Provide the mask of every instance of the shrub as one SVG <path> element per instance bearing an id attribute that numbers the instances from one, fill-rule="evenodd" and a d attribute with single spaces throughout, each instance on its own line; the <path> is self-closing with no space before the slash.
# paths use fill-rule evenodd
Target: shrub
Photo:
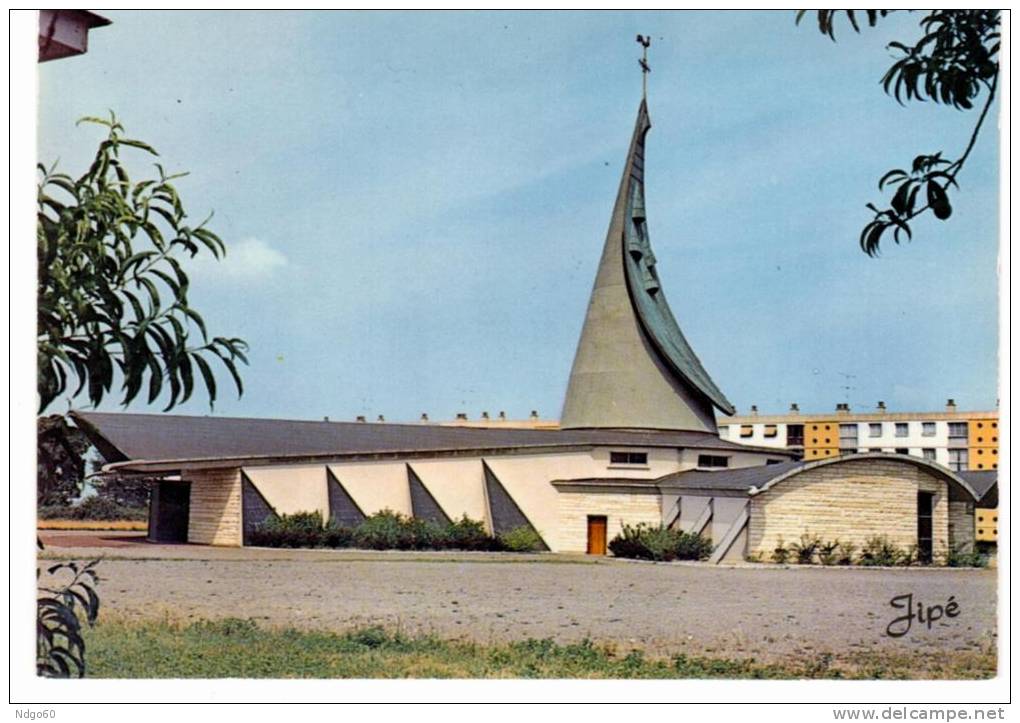
<path id="1" fill-rule="evenodd" d="M 513 529 L 498 536 L 502 545 L 506 550 L 516 552 L 533 552 L 542 550 L 544 545 L 539 535 L 529 525 L 525 525 Z"/>
<path id="2" fill-rule="evenodd" d="M 777 544 L 772 553 L 772 561 L 778 564 L 785 564 L 788 560 L 791 551 L 785 546 L 782 536 L 777 540 Z"/>
<path id="3" fill-rule="evenodd" d="M 945 556 L 946 565 L 952 567 L 987 567 L 988 563 L 988 557 L 976 549 L 965 550 L 963 545 L 955 545 L 950 547 Z"/>
<path id="4" fill-rule="evenodd" d="M 837 551 L 840 546 L 840 542 L 837 540 L 830 542 L 818 543 L 818 556 L 819 562 L 823 565 L 830 566 L 836 563 L 838 559 Z"/>
<path id="5" fill-rule="evenodd" d="M 862 548 L 859 563 L 864 566 L 896 566 L 903 558 L 903 552 L 885 536 L 885 535 L 869 537 Z"/>
<path id="6" fill-rule="evenodd" d="M 146 520 L 149 512 L 144 508 L 124 507 L 109 499 L 97 496 L 92 496 L 75 505 L 66 505 L 44 506 L 38 509 L 38 519 L 61 519 L 107 521 L 130 520 Z"/>
<path id="7" fill-rule="evenodd" d="M 353 538 L 356 547 L 381 550 L 388 549 L 410 549 L 412 545 L 411 536 L 406 529 L 405 518 L 402 514 L 385 509 L 367 518 L 355 528 Z"/>
<path id="8" fill-rule="evenodd" d="M 331 548 L 344 548 L 349 547 L 353 544 L 354 536 L 354 532 L 352 528 L 344 526 L 331 519 L 322 530 L 322 545 Z"/>
<path id="9" fill-rule="evenodd" d="M 662 525 L 653 526 L 646 523 L 640 523 L 634 526 L 624 525 L 621 533 L 612 539 L 609 544 L 609 549 L 615 556 L 620 557 L 661 561 L 682 560 L 704 560 L 711 554 L 712 546 L 711 541 L 696 534 L 668 528 Z"/>
<path id="10" fill-rule="evenodd" d="M 324 541 L 322 515 L 317 511 L 282 515 L 273 517 L 257 526 L 251 536 L 251 543 L 257 545 L 275 547 L 316 547 L 322 545 Z"/>
<path id="11" fill-rule="evenodd" d="M 836 561 L 838 565 L 847 566 L 853 564 L 854 558 L 854 554 L 856 550 L 856 545 L 851 542 L 841 542 L 838 546 L 838 552 Z"/>
<path id="12" fill-rule="evenodd" d="M 813 537 L 807 532 L 801 535 L 799 542 L 791 543 L 791 550 L 796 557 L 798 564 L 813 564 L 815 554 L 820 544 L 820 540 L 816 537 Z"/>

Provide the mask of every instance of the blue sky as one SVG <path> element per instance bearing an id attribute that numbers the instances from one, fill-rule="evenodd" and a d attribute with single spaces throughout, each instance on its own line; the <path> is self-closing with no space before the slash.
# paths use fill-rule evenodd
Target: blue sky
<path id="1" fill-rule="evenodd" d="M 108 11 L 112 25 L 92 32 L 87 55 L 40 65 L 40 159 L 76 174 L 83 171 L 101 133 L 74 120 L 114 109 L 132 135 L 156 146 L 169 168 L 192 172 L 178 187 L 193 217 L 216 211 L 212 225 L 231 249 L 225 262 L 193 264 L 192 302 L 215 334 L 243 336 L 252 346 L 243 399 L 222 393 L 215 414 L 339 420 L 383 414 L 391 421 L 505 410 L 512 417 L 558 415 L 640 96 L 637 32 L 652 35 L 647 185 L 649 227 L 665 292 L 684 331 L 714 379 L 739 408 L 831 410 L 838 401 L 869 408 L 879 399 L 898 410 L 939 409 L 950 396 L 963 408 L 990 408 L 996 403 L 998 139 L 990 123 L 963 173 L 951 220 L 918 222 L 913 243 L 869 260 L 856 242 L 880 175 L 926 151 L 960 152 L 975 116 L 928 103 L 901 107 L 883 93 L 878 81 L 892 60 L 885 43 L 916 38 L 918 15 L 896 14 L 856 37 L 845 28 L 834 44 L 809 24 L 795 27 L 792 12 L 556 13 L 225 13 Z M 198 396 L 179 412 L 210 413 Z M 139 154 L 133 173 L 145 173 L 147 160 Z"/>

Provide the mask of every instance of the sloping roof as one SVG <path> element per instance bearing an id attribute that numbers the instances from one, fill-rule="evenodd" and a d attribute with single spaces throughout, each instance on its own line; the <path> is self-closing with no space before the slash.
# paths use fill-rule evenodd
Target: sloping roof
<path id="1" fill-rule="evenodd" d="M 651 126 L 644 101 L 639 110 L 569 380 L 561 420 L 563 429 L 603 428 L 658 429 L 716 431 L 713 405 L 730 414 L 735 410 L 709 376 L 684 337 L 661 288 L 648 235 L 644 196 L 645 137 Z"/>
<path id="2" fill-rule="evenodd" d="M 805 461 L 791 461 L 774 464 L 714 471 L 692 470 L 667 475 L 659 480 L 660 486 L 665 489 L 678 490 L 699 489 L 704 490 L 749 491 L 753 488 L 760 488 L 773 479 L 798 469 L 806 465 Z"/>
<path id="3" fill-rule="evenodd" d="M 956 473 L 971 485 L 978 497 L 978 504 L 982 506 L 993 507 L 998 506 L 998 491 L 997 482 L 998 474 L 997 470 L 987 470 L 983 471 L 961 471 Z"/>
<path id="4" fill-rule="evenodd" d="M 602 446 L 695 448 L 702 449 L 748 450 L 746 446 L 723 440 L 710 433 L 677 431 L 673 432 L 601 430 L 537 430 L 457 427 L 423 424 L 358 423 L 120 413 L 72 412 L 71 416 L 84 430 L 110 464 L 131 461 L 139 464 L 172 461 L 317 458 L 403 453 L 454 452 Z"/>
<path id="5" fill-rule="evenodd" d="M 791 476 L 817 467 L 879 460 L 898 462 L 919 467 L 956 484 L 978 501 L 982 496 L 965 475 L 978 473 L 957 473 L 933 462 L 917 457 L 893 453 L 863 453 L 811 461 L 792 461 L 768 465 L 712 471 L 693 470 L 674 473 L 660 478 L 659 484 L 662 489 L 671 491 L 698 490 L 743 491 L 753 495 L 763 492 Z"/>

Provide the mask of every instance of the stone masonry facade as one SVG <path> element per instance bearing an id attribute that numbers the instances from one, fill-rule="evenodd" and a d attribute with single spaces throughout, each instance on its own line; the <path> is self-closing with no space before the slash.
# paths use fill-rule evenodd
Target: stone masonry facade
<path id="1" fill-rule="evenodd" d="M 181 478 L 191 483 L 188 535 L 188 542 L 213 545 L 238 546 L 242 544 L 241 509 L 241 478 L 239 468 L 221 470 L 185 471 Z"/>

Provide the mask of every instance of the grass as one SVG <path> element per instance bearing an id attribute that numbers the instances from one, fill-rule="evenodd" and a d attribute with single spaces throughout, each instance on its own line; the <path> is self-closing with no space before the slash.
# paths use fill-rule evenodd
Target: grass
<path id="1" fill-rule="evenodd" d="M 488 645 L 424 636 L 408 636 L 376 627 L 362 628 L 343 633 L 260 628 L 253 620 L 230 618 L 196 622 L 103 620 L 86 633 L 88 676 L 95 678 L 620 678 L 632 679 L 725 678 L 791 679 L 810 678 L 963 678 L 987 678 L 995 675 L 995 649 L 942 656 L 859 654 L 838 661 L 828 654 L 803 655 L 791 662 L 777 663 L 680 655 L 667 658 L 650 658 L 635 650 L 621 651 L 588 641 L 563 645 L 547 639 Z"/>

